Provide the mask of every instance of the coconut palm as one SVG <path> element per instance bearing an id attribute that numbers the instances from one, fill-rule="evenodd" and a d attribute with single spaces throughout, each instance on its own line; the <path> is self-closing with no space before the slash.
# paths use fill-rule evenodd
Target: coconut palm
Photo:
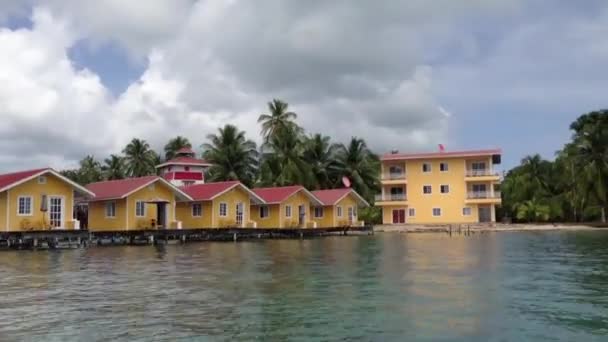
<path id="1" fill-rule="evenodd" d="M 238 180 L 247 185 L 252 185 L 256 173 L 257 155 L 256 144 L 252 141 L 247 139 L 244 131 L 239 131 L 238 128 L 232 125 L 228 125 L 218 129 L 218 134 L 211 134 L 207 136 L 209 143 L 203 144 L 204 153 L 203 154 L 204 158 L 212 164 L 208 172 L 208 179 L 211 181 L 217 181 Z"/>
<path id="2" fill-rule="evenodd" d="M 125 179 L 125 167 L 124 158 L 117 155 L 113 154 L 109 158 L 104 159 L 104 164 L 101 168 L 103 173 L 104 179 L 109 180 Z"/>
<path id="3" fill-rule="evenodd" d="M 154 151 L 150 149 L 150 145 L 144 140 L 135 138 L 124 148 L 123 152 L 125 156 L 126 174 L 130 177 L 140 177 L 155 174 L 155 166 L 157 155 Z"/>
<path id="4" fill-rule="evenodd" d="M 187 138 L 181 136 L 177 136 L 177 137 L 171 139 L 164 147 L 165 156 L 165 160 L 169 160 L 174 158 L 176 154 L 176 152 L 183 148 L 191 148 L 192 146 L 190 142 Z"/>
<path id="5" fill-rule="evenodd" d="M 548 221 L 550 214 L 550 207 L 547 205 L 541 204 L 537 199 L 533 198 L 533 199 L 525 201 L 516 205 L 515 207 L 516 215 L 517 219 L 531 222 Z"/>
<path id="6" fill-rule="evenodd" d="M 294 121 L 297 117 L 297 113 L 288 111 L 288 105 L 287 103 L 277 99 L 273 99 L 268 105 L 269 114 L 261 114 L 258 119 L 258 123 L 261 123 L 262 127 L 261 132 L 264 142 L 268 142 L 270 138 L 277 135 L 280 130 L 289 129 L 298 134 L 302 134 L 302 130 Z"/>
<path id="7" fill-rule="evenodd" d="M 83 184 L 87 184 L 99 181 L 103 179 L 101 165 L 92 155 L 88 155 L 79 162 L 80 167 L 78 171 L 78 177 L 79 183 Z"/>
<path id="8" fill-rule="evenodd" d="M 378 157 L 369 150 L 364 140 L 359 138 L 353 137 L 347 146 L 343 145 L 339 145 L 337 156 L 337 174 L 340 178 L 345 176 L 349 178 L 354 189 L 365 198 L 370 201 L 376 193 L 380 191 L 380 184 L 379 180 L 380 168 L 380 163 Z"/>
<path id="9" fill-rule="evenodd" d="M 313 181 L 310 165 L 304 159 L 304 144 L 301 136 L 295 127 L 287 126 L 275 132 L 264 145 L 264 152 L 262 156 L 262 178 L 261 183 L 274 186 L 300 185 L 309 186 Z"/>
<path id="10" fill-rule="evenodd" d="M 338 146 L 330 143 L 330 137 L 319 134 L 314 135 L 304 139 L 303 144 L 304 145 L 303 158 L 312 173 L 312 181 L 311 188 L 316 189 L 325 189 L 330 188 L 336 185 L 337 178 L 336 175 L 337 169 L 336 154 Z"/>

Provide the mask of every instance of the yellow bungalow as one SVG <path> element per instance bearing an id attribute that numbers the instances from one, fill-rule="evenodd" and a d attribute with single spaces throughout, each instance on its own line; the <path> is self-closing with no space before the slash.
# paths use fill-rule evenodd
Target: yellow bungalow
<path id="1" fill-rule="evenodd" d="M 355 190 L 348 188 L 341 189 L 319 190 L 311 193 L 322 202 L 322 206 L 314 206 L 310 208 L 313 215 L 313 219 L 319 228 L 354 226 L 364 226 L 363 222 L 357 220 L 357 209 L 361 207 L 369 207 L 369 205 Z"/>
<path id="2" fill-rule="evenodd" d="M 285 187 L 257 188 L 252 191 L 263 200 L 266 204 L 255 204 L 251 206 L 252 216 L 252 220 L 257 223 L 257 227 L 264 228 L 316 228 L 316 222 L 311 219 L 309 212 L 312 206 L 319 206 L 323 204 L 310 192 L 301 186 L 287 186 Z"/>
<path id="3" fill-rule="evenodd" d="M 80 229 L 79 222 L 73 218 L 74 198 L 76 192 L 79 196 L 90 197 L 95 196 L 92 192 L 66 178 L 51 168 L 45 168 L 0 175 L 0 231 L 10 232 L 32 230 L 59 229 Z"/>
<path id="4" fill-rule="evenodd" d="M 88 211 L 88 228 L 92 231 L 114 231 L 137 230 L 151 228 L 180 228 L 180 223 L 175 217 L 176 200 L 191 200 L 190 196 L 167 181 L 157 176 L 143 177 L 99 182 L 86 185 L 87 189 L 95 194 L 94 198 L 90 199 Z"/>
<path id="5" fill-rule="evenodd" d="M 244 227 L 255 228 L 257 223 L 250 220 L 250 203 L 261 204 L 265 203 L 261 198 L 241 183 L 237 181 L 211 183 L 191 185 L 180 188 L 193 199 L 190 201 L 182 201 L 177 203 L 176 212 L 177 219 L 182 222 L 183 228 L 205 228 Z"/>

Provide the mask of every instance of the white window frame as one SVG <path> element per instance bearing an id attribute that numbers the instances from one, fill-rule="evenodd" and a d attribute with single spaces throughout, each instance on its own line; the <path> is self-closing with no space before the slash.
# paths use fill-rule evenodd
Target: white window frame
<path id="1" fill-rule="evenodd" d="M 415 217 L 416 215 L 416 209 L 414 208 L 408 208 L 408 217 Z"/>
<path id="2" fill-rule="evenodd" d="M 111 219 L 115 219 L 116 217 L 116 202 L 114 201 L 108 201 L 104 203 L 104 210 L 105 218 Z M 114 209 L 110 210 L 112 211 L 112 215 L 108 215 L 110 206 Z"/>
<path id="3" fill-rule="evenodd" d="M 17 200 L 17 216 L 33 216 L 34 209 L 34 200 L 33 196 L 26 195 L 28 196 L 19 196 Z M 28 199 L 29 201 L 29 210 L 30 211 L 21 213 L 21 211 L 20 213 L 21 207 L 20 203 L 23 198 L 23 200 Z M 25 206 L 24 204 L 24 208 L 25 210 Z"/>
<path id="4" fill-rule="evenodd" d="M 445 195 L 450 193 L 451 189 L 450 190 L 450 185 L 448 184 L 444 184 L 440 185 L 440 194 L 441 194 Z M 447 187 L 447 192 L 443 192 L 443 187 Z"/>
<path id="5" fill-rule="evenodd" d="M 447 162 L 440 162 L 439 170 L 444 173 L 447 172 L 449 172 L 449 163 Z M 442 166 L 444 166 L 445 164 L 445 170 L 442 170 Z"/>
<path id="6" fill-rule="evenodd" d="M 202 217 L 203 215 L 203 207 L 202 203 L 193 203 L 191 206 L 191 213 L 192 217 Z"/>
<path id="7" fill-rule="evenodd" d="M 470 207 L 463 207 L 462 210 L 462 215 L 465 216 L 471 216 L 472 214 L 472 208 Z M 467 210 L 468 208 L 469 213 L 467 214 L 466 215 L 465 210 Z"/>
<path id="8" fill-rule="evenodd" d="M 44 175 L 40 175 L 42 176 L 39 176 L 37 180 L 38 184 L 47 184 L 47 177 Z"/>
<path id="9" fill-rule="evenodd" d="M 263 205 L 259 207 L 259 217 L 262 219 L 267 219 L 269 216 L 269 208 L 267 205 Z M 262 214 L 266 213 L 265 214 L 265 215 Z"/>
<path id="10" fill-rule="evenodd" d="M 323 218 L 324 216 L 324 208 L 322 207 L 314 207 L 314 218 Z M 317 214 L 321 213 L 320 214 L 320 215 Z"/>
<path id="11" fill-rule="evenodd" d="M 292 206 L 290 205 L 286 205 L 285 208 L 285 217 L 287 218 L 291 218 L 292 216 Z"/>
<path id="12" fill-rule="evenodd" d="M 427 174 L 432 172 L 432 163 L 428 162 L 424 162 L 422 165 L 422 172 L 423 174 Z M 425 166 L 428 166 L 428 171 L 425 171 Z"/>
<path id="13" fill-rule="evenodd" d="M 146 205 L 145 201 L 139 200 L 138 199 L 135 203 L 135 217 L 140 217 L 138 218 L 145 217 L 146 217 Z M 140 213 L 140 211 L 139 209 L 142 209 Z M 141 208 L 140 207 L 141 204 Z"/>
<path id="14" fill-rule="evenodd" d="M 337 216 L 338 217 L 342 217 L 343 215 L 343 213 L 342 206 L 336 206 Z"/>
<path id="15" fill-rule="evenodd" d="M 426 184 L 427 185 L 423 185 L 423 189 L 422 194 L 425 195 L 432 195 L 432 185 Z M 425 190 L 426 187 L 429 187 L 430 191 L 431 192 L 426 193 Z"/>
<path id="16" fill-rule="evenodd" d="M 433 208 L 432 209 L 432 216 L 435 217 L 441 217 L 442 215 L 442 209 L 437 207 Z M 435 210 L 438 210 L 439 212 L 440 213 L 436 215 L 435 212 Z"/>
<path id="17" fill-rule="evenodd" d="M 219 217 L 227 217 L 228 215 L 228 204 L 225 202 L 220 202 L 219 205 Z M 222 211 L 224 211 L 223 215 L 222 212 Z"/>

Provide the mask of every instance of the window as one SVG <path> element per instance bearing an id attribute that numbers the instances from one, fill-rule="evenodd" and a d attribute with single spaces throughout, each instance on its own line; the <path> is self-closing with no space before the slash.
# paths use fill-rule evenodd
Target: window
<path id="1" fill-rule="evenodd" d="M 428 173 L 432 171 L 432 168 L 430 163 L 423 163 L 422 167 L 423 173 Z"/>
<path id="2" fill-rule="evenodd" d="M 32 209 L 32 201 L 33 201 L 32 197 L 28 196 L 18 197 L 18 215 L 25 216 L 29 216 L 33 214 Z"/>
<path id="3" fill-rule="evenodd" d="M 114 202 L 106 202 L 105 207 L 105 216 L 108 218 L 114 218 L 116 215 L 116 203 Z"/>
<path id="4" fill-rule="evenodd" d="M 314 210 L 314 217 L 317 218 L 322 218 L 324 216 L 324 212 L 323 207 L 315 207 Z"/>
<path id="5" fill-rule="evenodd" d="M 265 218 L 269 217 L 269 210 L 268 206 L 260 206 L 259 211 L 259 217 L 261 218 Z"/>
<path id="6" fill-rule="evenodd" d="M 292 215 L 292 209 L 291 205 L 287 205 L 286 207 L 285 205 L 285 216 L 287 217 L 291 217 Z"/>
<path id="7" fill-rule="evenodd" d="M 136 217 L 145 217 L 145 202 L 141 201 L 137 201 L 136 204 L 136 214 L 135 212 Z"/>
<path id="8" fill-rule="evenodd" d="M 408 211 L 408 216 L 412 217 L 416 217 L 415 216 L 416 213 L 415 208 L 409 208 Z"/>
<path id="9" fill-rule="evenodd" d="M 200 203 L 195 203 L 193 204 L 192 205 L 192 216 L 195 217 L 202 217 L 202 204 Z"/>
<path id="10" fill-rule="evenodd" d="M 433 208 L 432 211 L 433 216 L 437 217 L 441 216 L 442 212 L 441 213 L 441 208 Z"/>
<path id="11" fill-rule="evenodd" d="M 440 171 L 443 172 L 447 172 L 449 170 L 448 163 L 444 162 L 440 163 Z"/>
<path id="12" fill-rule="evenodd" d="M 431 194 L 432 192 L 432 186 L 430 185 L 424 185 L 423 188 L 423 194 Z"/>
<path id="13" fill-rule="evenodd" d="M 219 206 L 219 216 L 224 217 L 226 217 L 228 215 L 228 211 L 227 204 L 222 202 Z"/>
<path id="14" fill-rule="evenodd" d="M 463 216 L 470 216 L 472 212 L 471 208 L 469 207 L 464 207 L 463 210 Z"/>
<path id="15" fill-rule="evenodd" d="M 185 166 L 184 169 L 186 171 L 190 171 L 190 167 L 189 166 Z"/>
<path id="16" fill-rule="evenodd" d="M 485 162 L 474 162 L 470 165 L 472 166 L 472 170 L 477 171 L 481 171 L 486 169 Z"/>
<path id="17" fill-rule="evenodd" d="M 342 217 L 342 207 L 340 206 L 335 207 L 337 208 L 337 215 L 338 217 Z"/>
<path id="18" fill-rule="evenodd" d="M 446 194 L 450 192 L 450 188 L 449 185 L 441 185 L 440 187 L 440 191 L 442 194 Z"/>
<path id="19" fill-rule="evenodd" d="M 39 176 L 38 179 L 38 184 L 45 184 L 47 183 L 47 179 L 46 176 Z"/>

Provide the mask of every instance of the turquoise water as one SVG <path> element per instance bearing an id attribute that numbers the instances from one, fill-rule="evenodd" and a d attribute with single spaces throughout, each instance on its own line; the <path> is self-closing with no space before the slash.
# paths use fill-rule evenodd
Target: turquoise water
<path id="1" fill-rule="evenodd" d="M 0 251 L 0 341 L 148 341 L 153 340 L 288 341 L 606 341 L 608 334 L 608 232 L 543 232 L 539 233 L 488 233 L 469 237 L 438 234 L 378 234 L 374 236 L 334 237 L 306 240 L 275 240 L 229 243 L 195 243 L 184 245 L 125 247 L 104 247 L 58 251 Z"/>

